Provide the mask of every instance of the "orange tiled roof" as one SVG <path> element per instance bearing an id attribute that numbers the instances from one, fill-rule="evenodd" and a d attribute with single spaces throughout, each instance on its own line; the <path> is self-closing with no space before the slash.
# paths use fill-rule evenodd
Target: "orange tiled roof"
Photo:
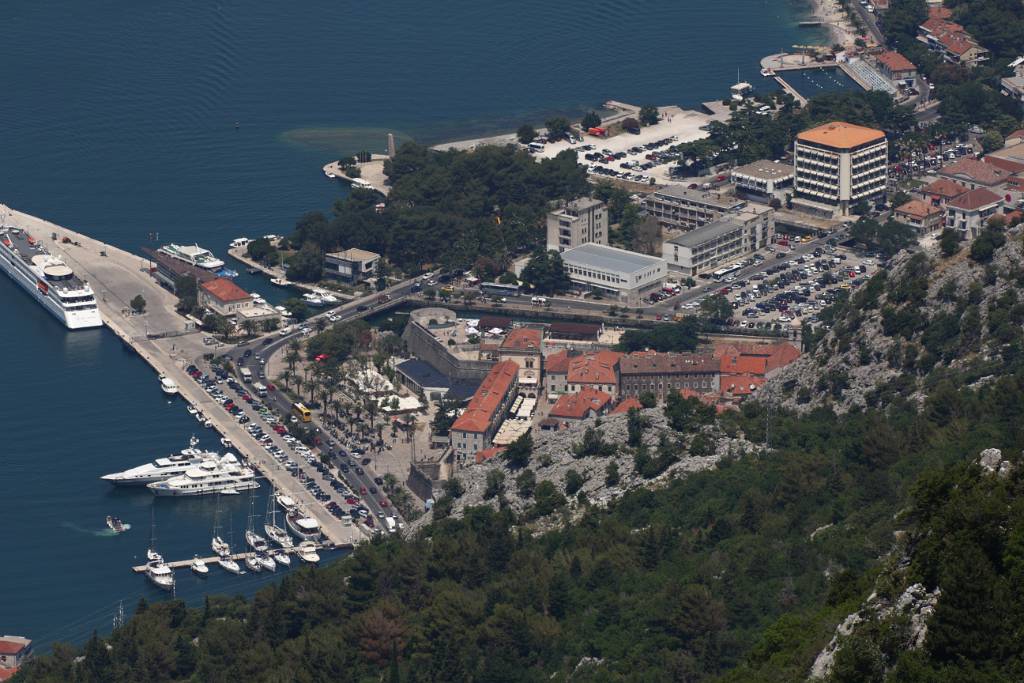
<path id="1" fill-rule="evenodd" d="M 236 285 L 231 280 L 224 278 L 218 278 L 212 281 L 201 283 L 201 288 L 216 299 L 223 302 L 229 302 L 246 300 L 250 298 L 249 294 Z"/>
<path id="2" fill-rule="evenodd" d="M 1000 196 L 985 188 L 979 188 L 971 190 L 948 202 L 948 206 L 970 211 L 979 209 L 985 206 L 1001 201 Z"/>
<path id="3" fill-rule="evenodd" d="M 741 355 L 737 356 L 725 356 L 721 358 L 720 365 L 720 373 L 723 375 L 728 375 L 749 374 L 762 376 L 766 374 L 767 370 L 767 358 L 758 356 L 750 356 Z"/>
<path id="4" fill-rule="evenodd" d="M 916 66 L 908 59 L 898 52 L 894 51 L 886 51 L 878 56 L 878 62 L 893 72 L 916 70 Z"/>
<path id="5" fill-rule="evenodd" d="M 1009 173 L 1019 173 L 1024 171 L 1024 164 L 1019 161 L 989 155 L 983 158 L 983 161 Z"/>
<path id="6" fill-rule="evenodd" d="M 895 213 L 906 215 L 919 220 L 923 220 L 932 215 L 942 213 L 941 209 L 927 202 L 918 199 L 914 199 L 896 208 Z"/>
<path id="7" fill-rule="evenodd" d="M 622 354 L 617 352 L 604 350 L 594 353 L 589 353 L 570 358 L 567 382 L 581 384 L 616 384 L 617 380 L 615 368 Z"/>
<path id="8" fill-rule="evenodd" d="M 611 396 L 604 392 L 588 388 L 585 388 L 576 394 L 567 394 L 560 396 L 550 411 L 549 416 L 553 418 L 568 419 L 584 419 L 591 410 L 598 412 L 604 409 L 611 401 Z"/>
<path id="9" fill-rule="evenodd" d="M 950 19 L 953 13 L 951 9 L 940 6 L 932 6 L 928 8 L 928 13 L 929 19 L 938 19 L 943 20 Z"/>
<path id="10" fill-rule="evenodd" d="M 920 189 L 924 193 L 937 196 L 941 198 L 947 199 L 955 197 L 966 192 L 968 188 L 948 178 L 940 178 Z"/>
<path id="11" fill-rule="evenodd" d="M 752 394 L 766 382 L 765 378 L 752 375 L 738 375 L 725 378 L 721 380 L 721 391 L 723 395 L 728 394 L 735 396 L 746 396 Z"/>
<path id="12" fill-rule="evenodd" d="M 546 374 L 565 374 L 568 372 L 569 360 L 569 355 L 567 350 L 563 350 L 549 355 L 544 358 L 544 369 Z"/>
<path id="13" fill-rule="evenodd" d="M 496 364 L 485 378 L 471 399 L 466 409 L 456 420 L 451 429 L 457 431 L 480 433 L 486 432 L 490 425 L 500 404 L 509 391 L 518 373 L 518 364 L 513 361 L 507 360 Z"/>
<path id="14" fill-rule="evenodd" d="M 502 342 L 500 348 L 503 350 L 522 351 L 526 352 L 533 351 L 540 352 L 542 341 L 542 333 L 539 329 L 525 328 L 517 328 L 509 333 Z"/>
<path id="15" fill-rule="evenodd" d="M 716 395 L 708 393 L 700 393 L 690 388 L 683 388 L 679 389 L 679 393 L 684 399 L 689 398 L 694 398 L 699 400 L 706 405 L 715 405 L 719 399 Z"/>
<path id="16" fill-rule="evenodd" d="M 491 459 L 505 450 L 506 446 L 499 446 L 485 449 L 478 451 L 475 455 L 475 463 L 478 464 Z"/>
<path id="17" fill-rule="evenodd" d="M 634 397 L 627 397 L 618 404 L 611 412 L 611 414 L 622 414 L 627 413 L 630 409 L 635 408 L 638 410 L 644 408 L 638 398 Z"/>
<path id="18" fill-rule="evenodd" d="M 885 138 L 884 132 L 866 127 L 842 122 L 831 122 L 802 132 L 797 135 L 798 140 L 827 146 L 838 149 L 850 149 L 870 142 L 879 141 Z"/>
<path id="19" fill-rule="evenodd" d="M 726 359 L 731 358 L 759 358 L 764 360 L 765 373 L 788 365 L 800 357 L 800 350 L 789 342 L 779 342 L 772 344 L 738 343 L 734 344 L 715 344 L 714 349 L 714 356 L 720 359 L 720 372 L 727 373 L 726 367 L 734 367 L 734 365 L 727 366 Z M 747 365 L 745 366 L 749 370 L 761 367 L 758 365 Z"/>
<path id="20" fill-rule="evenodd" d="M 960 176 L 985 185 L 993 185 L 1005 180 L 1009 173 L 991 164 L 969 157 L 964 157 L 941 168 L 938 173 L 947 176 Z"/>

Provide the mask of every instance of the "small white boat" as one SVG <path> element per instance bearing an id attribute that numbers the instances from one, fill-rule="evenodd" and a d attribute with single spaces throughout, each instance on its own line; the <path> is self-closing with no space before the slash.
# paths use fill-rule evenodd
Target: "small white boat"
<path id="1" fill-rule="evenodd" d="M 205 423 L 206 419 L 205 415 L 201 411 L 197 410 L 192 414 L 200 424 Z"/>
<path id="2" fill-rule="evenodd" d="M 226 438 L 221 438 L 220 441 L 221 445 L 226 449 L 234 449 L 234 446 L 230 439 Z"/>
<path id="3" fill-rule="evenodd" d="M 297 504 L 294 499 L 284 493 L 278 492 L 276 495 L 276 502 L 287 512 L 291 512 L 297 509 Z"/>
<path id="4" fill-rule="evenodd" d="M 147 551 L 147 560 L 150 562 L 163 562 L 163 557 L 153 549 L 149 548 Z"/>
<path id="5" fill-rule="evenodd" d="M 270 283 L 276 286 L 285 287 L 289 286 L 291 284 L 290 281 L 284 278 L 275 278 L 270 278 Z"/>
<path id="6" fill-rule="evenodd" d="M 256 560 L 261 566 L 264 569 L 272 572 L 276 571 L 276 561 L 266 553 L 256 553 Z"/>
<path id="7" fill-rule="evenodd" d="M 234 574 L 242 574 L 243 572 L 237 562 L 227 557 L 220 557 L 217 561 L 218 565 L 227 571 Z"/>
<path id="8" fill-rule="evenodd" d="M 150 561 L 147 565 L 146 573 L 149 580 L 156 586 L 164 590 L 173 590 L 175 583 L 173 571 L 161 560 L 159 561 Z"/>
<path id="9" fill-rule="evenodd" d="M 218 536 L 213 536 L 211 543 L 211 547 L 214 552 L 222 557 L 230 555 L 231 553 L 229 544 Z"/>
<path id="10" fill-rule="evenodd" d="M 131 525 L 124 522 L 119 518 L 107 515 L 106 519 L 106 523 L 109 529 L 119 534 L 130 529 Z"/>
<path id="11" fill-rule="evenodd" d="M 190 567 L 192 571 L 198 575 L 204 576 L 209 573 L 209 569 L 204 561 L 195 555 L 193 561 Z"/>
<path id="12" fill-rule="evenodd" d="M 262 565 L 259 561 L 255 556 L 251 554 L 246 556 L 244 561 L 246 566 L 249 570 L 257 573 L 262 570 Z"/>
<path id="13" fill-rule="evenodd" d="M 194 406 L 190 405 L 187 406 L 187 411 L 190 415 L 195 416 L 198 412 L 198 411 Z"/>
<path id="14" fill-rule="evenodd" d="M 178 386 L 173 380 L 163 375 L 160 375 L 160 384 L 163 392 L 168 395 L 174 395 L 178 394 Z"/>
<path id="15" fill-rule="evenodd" d="M 320 558 L 316 550 L 315 544 L 310 541 L 304 541 L 299 544 L 297 551 L 299 558 L 304 562 L 314 564 L 319 562 Z"/>
<path id="16" fill-rule="evenodd" d="M 212 421 L 204 418 L 203 422 L 202 423 L 204 427 L 209 428 L 213 428 L 214 425 Z"/>
<path id="17" fill-rule="evenodd" d="M 274 561 L 284 567 L 291 567 L 291 559 L 289 555 L 283 552 L 279 551 L 272 551 L 270 554 Z"/>

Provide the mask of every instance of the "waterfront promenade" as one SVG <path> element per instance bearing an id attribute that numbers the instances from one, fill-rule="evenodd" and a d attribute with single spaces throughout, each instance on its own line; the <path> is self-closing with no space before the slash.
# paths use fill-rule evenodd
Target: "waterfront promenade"
<path id="1" fill-rule="evenodd" d="M 320 523 L 330 545 L 350 546 L 366 538 L 356 526 L 347 526 L 327 512 L 298 481 L 267 453 L 223 407 L 211 397 L 186 373 L 185 368 L 212 350 L 203 343 L 204 334 L 175 312 L 176 298 L 161 287 L 149 274 L 149 263 L 146 259 L 25 213 L 9 210 L 6 223 L 26 230 L 52 253 L 62 258 L 82 278 L 92 286 L 106 326 L 159 373 L 167 376 L 177 383 L 180 395 L 209 418 L 221 435 L 229 439 L 237 450 L 279 490 L 286 492 Z M 129 302 L 138 294 L 146 300 L 146 312 L 141 315 L 132 314 Z M 160 390 L 153 377 L 154 392 Z M 66 236 L 72 243 L 61 243 Z"/>
<path id="2" fill-rule="evenodd" d="M 390 191 L 390 187 L 386 182 L 386 176 L 384 172 L 384 165 L 387 155 L 373 154 L 370 161 L 359 163 L 355 166 L 361 171 L 359 177 L 350 177 L 344 170 L 339 161 L 332 161 L 323 167 L 324 174 L 330 179 L 340 179 L 349 183 L 354 187 L 367 187 L 378 192 L 386 197 Z"/>

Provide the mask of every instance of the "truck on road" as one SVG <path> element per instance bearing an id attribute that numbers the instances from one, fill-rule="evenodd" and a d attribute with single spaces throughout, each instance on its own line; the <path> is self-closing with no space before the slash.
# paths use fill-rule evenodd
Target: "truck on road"
<path id="1" fill-rule="evenodd" d="M 396 529 L 396 522 L 395 518 L 391 516 L 386 516 L 384 520 L 385 527 L 389 533 L 395 533 Z"/>
<path id="2" fill-rule="evenodd" d="M 240 373 L 244 381 L 248 383 L 252 382 L 252 373 L 250 369 L 246 367 L 240 368 Z"/>

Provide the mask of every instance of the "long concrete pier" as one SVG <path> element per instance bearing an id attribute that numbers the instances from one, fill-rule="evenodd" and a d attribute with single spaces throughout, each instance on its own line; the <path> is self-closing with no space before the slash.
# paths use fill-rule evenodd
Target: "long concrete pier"
<path id="1" fill-rule="evenodd" d="M 215 400 L 185 372 L 185 367 L 213 350 L 202 342 L 205 335 L 175 311 L 176 297 L 160 286 L 150 274 L 150 263 L 144 258 L 28 214 L 7 209 L 6 224 L 24 229 L 51 253 L 58 256 L 92 287 L 107 328 L 130 347 L 158 373 L 167 376 L 177 384 L 182 398 L 205 414 L 220 434 L 230 440 L 238 452 L 279 490 L 287 493 L 310 515 L 317 519 L 328 542 L 338 546 L 351 546 L 366 539 L 357 525 L 346 525 L 332 515 Z M 138 294 L 146 300 L 146 311 L 140 315 L 134 314 L 129 303 Z M 63 237 L 68 237 L 72 243 L 62 243 Z M 156 376 L 153 391 L 159 391 Z"/>
<path id="2" fill-rule="evenodd" d="M 195 558 L 192 559 L 172 561 L 164 563 L 171 569 L 177 569 L 190 568 Z M 253 557 L 256 553 L 252 552 L 241 552 L 228 555 L 228 559 L 236 561 L 243 561 L 247 558 Z M 339 546 L 319 544 L 315 544 L 315 550 L 335 550 L 350 549 L 352 545 L 339 545 Z M 273 552 L 293 555 L 298 559 L 299 550 L 297 546 L 290 548 L 277 548 Z M 209 566 L 215 566 L 220 557 L 215 555 L 200 558 L 203 562 Z M 144 573 L 148 565 L 144 564 L 131 567 L 132 571 L 136 573 Z"/>

